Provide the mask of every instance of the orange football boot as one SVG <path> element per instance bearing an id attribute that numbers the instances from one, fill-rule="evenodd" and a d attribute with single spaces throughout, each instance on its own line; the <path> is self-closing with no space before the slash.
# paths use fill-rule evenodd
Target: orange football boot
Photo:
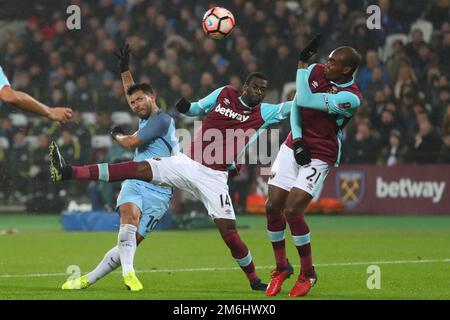
<path id="1" fill-rule="evenodd" d="M 299 275 L 298 279 L 291 290 L 290 294 L 288 295 L 291 297 L 302 297 L 308 294 L 308 293 L 312 287 L 316 284 L 317 280 L 317 276 L 314 270 L 314 274 L 313 277 L 305 277 L 304 273 L 303 272 Z"/>
<path id="2" fill-rule="evenodd" d="M 271 275 L 271 279 L 267 287 L 266 292 L 266 296 L 275 296 L 280 292 L 283 282 L 293 274 L 293 268 L 291 264 L 287 260 L 287 266 L 285 270 L 283 271 L 279 271 L 276 269 L 272 270 Z"/>

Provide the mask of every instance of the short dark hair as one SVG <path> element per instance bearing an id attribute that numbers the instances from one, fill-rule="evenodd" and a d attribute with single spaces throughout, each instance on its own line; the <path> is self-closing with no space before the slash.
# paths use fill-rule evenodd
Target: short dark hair
<path id="1" fill-rule="evenodd" d="M 246 85 L 248 85 L 251 81 L 253 78 L 257 78 L 262 79 L 268 81 L 268 80 L 267 76 L 260 72 L 251 72 L 247 77 L 244 83 Z"/>
<path id="2" fill-rule="evenodd" d="M 127 89 L 127 95 L 129 95 L 129 96 L 138 91 L 143 91 L 144 93 L 154 95 L 154 91 L 151 85 L 150 85 L 146 83 L 138 83 L 134 84 Z"/>

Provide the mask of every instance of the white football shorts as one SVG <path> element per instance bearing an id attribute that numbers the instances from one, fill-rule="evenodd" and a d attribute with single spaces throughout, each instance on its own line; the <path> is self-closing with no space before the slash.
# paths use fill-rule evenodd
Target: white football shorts
<path id="1" fill-rule="evenodd" d="M 318 159 L 312 159 L 310 164 L 302 166 L 297 164 L 294 157 L 293 150 L 288 147 L 284 144 L 282 144 L 272 167 L 268 184 L 289 191 L 294 187 L 302 190 L 310 194 L 314 198 L 320 191 L 327 175 L 330 169 L 329 165 L 323 161 Z"/>
<path id="2" fill-rule="evenodd" d="M 153 184 L 175 187 L 190 193 L 204 204 L 210 217 L 213 219 L 221 218 L 235 220 L 235 214 L 229 191 L 227 182 L 228 176 L 228 172 L 216 170 L 205 166 L 182 153 L 179 153 L 173 156 L 160 158 L 150 158 L 145 160 L 150 164 L 153 174 Z"/>

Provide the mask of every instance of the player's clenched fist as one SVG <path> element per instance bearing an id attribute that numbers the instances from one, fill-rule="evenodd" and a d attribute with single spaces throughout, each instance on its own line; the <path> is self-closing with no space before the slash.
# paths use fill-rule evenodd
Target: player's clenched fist
<path id="1" fill-rule="evenodd" d="M 321 38 L 321 34 L 317 34 L 310 42 L 301 52 L 299 56 L 299 60 L 306 63 L 313 55 L 317 53 L 319 46 Z"/>
<path id="2" fill-rule="evenodd" d="M 63 124 L 70 120 L 72 117 L 72 109 L 63 107 L 56 107 L 50 109 L 50 113 L 48 116 L 49 119 L 60 122 Z"/>
<path id="3" fill-rule="evenodd" d="M 120 126 L 115 126 L 111 131 L 111 133 L 110 133 L 113 139 L 116 140 L 116 137 L 119 135 L 124 135 L 124 131 L 122 127 Z"/>
<path id="4" fill-rule="evenodd" d="M 301 139 L 297 139 L 293 140 L 293 147 L 294 157 L 297 163 L 302 166 L 310 163 L 311 162 L 311 158 L 310 151 L 309 149 Z"/>
<path id="5" fill-rule="evenodd" d="M 129 45 L 130 44 L 125 44 L 120 50 L 117 54 L 117 52 L 114 52 L 114 55 L 117 57 L 118 61 L 119 68 L 121 73 L 129 70 L 130 52 L 131 51 Z"/>

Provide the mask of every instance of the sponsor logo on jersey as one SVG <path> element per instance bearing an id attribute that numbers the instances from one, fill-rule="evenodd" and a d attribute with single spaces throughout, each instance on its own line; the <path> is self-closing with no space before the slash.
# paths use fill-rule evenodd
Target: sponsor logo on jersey
<path id="1" fill-rule="evenodd" d="M 244 122 L 248 120 L 250 116 L 237 113 L 232 110 L 228 108 L 222 107 L 220 103 L 215 107 L 214 111 L 232 119 L 239 120 L 237 121 Z"/>
<path id="2" fill-rule="evenodd" d="M 362 199 L 364 195 L 365 185 L 365 177 L 364 172 L 360 171 L 341 171 L 336 174 L 336 193 L 338 198 L 347 205 L 348 208 L 351 209 L 355 207 L 359 204 Z"/>

